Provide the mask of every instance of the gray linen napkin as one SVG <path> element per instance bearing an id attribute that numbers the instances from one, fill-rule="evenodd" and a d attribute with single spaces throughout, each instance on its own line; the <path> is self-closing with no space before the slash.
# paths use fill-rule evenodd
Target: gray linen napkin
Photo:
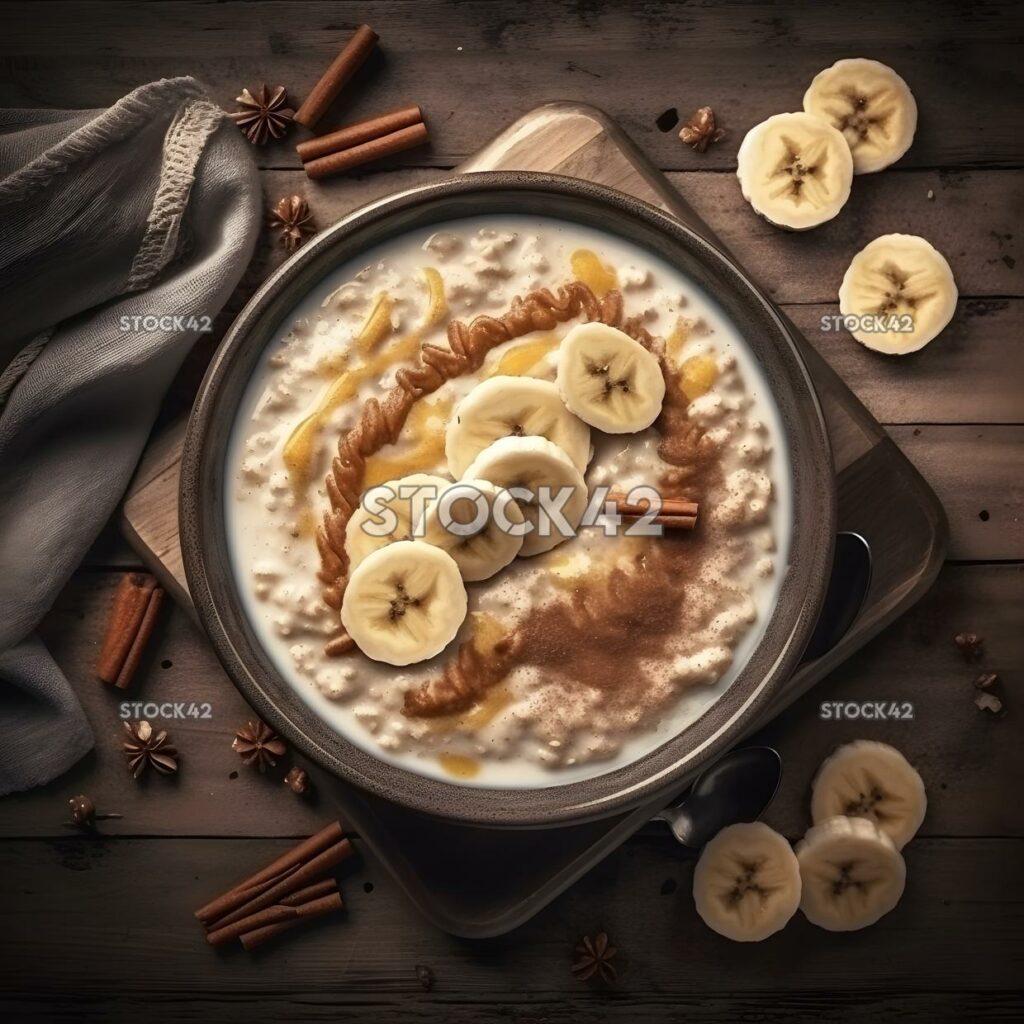
<path id="1" fill-rule="evenodd" d="M 0 110 L 0 795 L 43 783 L 61 774 L 93 746 L 91 730 L 69 684 L 33 631 L 121 498 L 146 441 L 165 390 L 198 334 L 204 317 L 214 317 L 232 292 L 251 256 L 259 227 L 259 183 L 246 141 L 194 79 L 179 78 L 143 85 L 106 111 Z"/>

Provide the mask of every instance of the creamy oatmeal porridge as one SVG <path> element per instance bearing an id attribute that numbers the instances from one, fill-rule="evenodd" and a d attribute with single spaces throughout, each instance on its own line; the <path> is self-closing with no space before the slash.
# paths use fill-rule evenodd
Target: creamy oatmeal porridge
<path id="1" fill-rule="evenodd" d="M 384 244 L 357 265 L 341 266 L 304 300 L 253 376 L 236 423 L 228 457 L 228 537 L 248 616 L 283 676 L 339 733 L 379 756 L 426 774 L 482 785 L 545 786 L 599 774 L 640 757 L 698 718 L 727 688 L 763 631 L 787 560 L 789 470 L 774 404 L 747 348 L 713 301 L 671 266 L 617 237 L 552 219 L 508 217 L 459 220 Z M 615 516 L 605 498 L 636 501 L 636 487 L 654 487 L 665 500 L 661 536 L 645 536 L 643 519 Z M 561 508 L 571 530 L 550 529 L 536 493 L 547 485 L 566 491 Z M 477 487 L 479 519 L 458 533 L 473 507 L 440 501 L 458 479 Z"/>

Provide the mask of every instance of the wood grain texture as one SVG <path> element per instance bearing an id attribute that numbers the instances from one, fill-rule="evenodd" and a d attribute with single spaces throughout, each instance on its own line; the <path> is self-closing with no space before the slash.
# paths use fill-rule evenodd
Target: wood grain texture
<path id="1" fill-rule="evenodd" d="M 326 128 L 414 102 L 424 107 L 434 140 L 431 149 L 407 155 L 405 160 L 449 167 L 479 149 L 498 128 L 539 103 L 559 98 L 596 103 L 622 122 L 664 169 L 730 168 L 745 130 L 772 114 L 798 108 L 813 75 L 840 57 L 870 56 L 895 66 L 922 101 L 923 113 L 915 143 L 900 167 L 1024 165 L 1024 141 L 1017 129 L 1022 83 L 1017 41 L 1022 31 L 1020 10 L 1010 5 L 910 0 L 884 17 L 865 17 L 863 9 L 835 0 L 787 8 L 768 3 L 691 5 L 645 2 L 629 4 L 534 0 L 503 7 L 488 0 L 368 0 L 327 4 L 287 2 L 235 3 L 16 4 L 6 7 L 0 49 L 5 64 L 0 103 L 17 106 L 105 106 L 139 83 L 189 72 L 207 83 L 215 100 L 229 107 L 242 86 L 270 74 L 300 102 L 359 22 L 369 22 L 382 37 L 379 52 L 363 67 L 321 123 Z M 701 104 L 712 104 L 730 135 L 703 155 L 695 153 L 654 123 L 668 107 L 685 117 Z M 299 166 L 291 142 L 269 147 L 259 155 L 267 166 Z M 486 106 L 473 108 L 481 83 L 487 83 Z"/>
<path id="2" fill-rule="evenodd" d="M 145 450 L 123 501 L 118 519 L 134 551 L 140 553 L 147 566 L 159 579 L 178 604 L 194 613 L 185 572 L 179 534 L 178 501 L 182 453 L 188 417 L 183 415 L 155 435 Z"/>
<path id="3" fill-rule="evenodd" d="M 997 781 L 1024 777 L 1024 718 L 1015 706 L 1014 679 L 1024 659 L 1024 629 L 1018 596 L 1024 589 L 1024 565 L 946 567 L 934 588 L 919 604 L 763 731 L 760 738 L 778 747 L 786 764 L 786 782 L 768 816 L 773 825 L 794 838 L 807 826 L 807 790 L 818 764 L 835 746 L 856 738 L 874 738 L 897 745 L 920 769 L 933 799 L 923 831 L 930 836 L 1024 836 L 1024 807 Z M 130 693 L 117 695 L 93 679 L 92 666 L 118 573 L 81 573 L 72 580 L 44 624 L 42 636 L 76 688 L 98 740 L 95 751 L 54 784 L 4 800 L 0 837 L 65 836 L 66 798 L 79 791 L 89 791 L 101 809 L 121 812 L 125 818 L 102 825 L 107 835 L 282 836 L 307 835 L 332 814 L 325 804 L 297 798 L 281 784 L 284 765 L 264 776 L 243 766 L 229 746 L 235 729 L 246 720 L 248 708 L 186 616 L 176 607 L 167 611 Z M 165 720 L 182 755 L 178 778 L 154 777 L 137 784 L 125 771 L 120 748 L 120 705 L 122 701 L 211 705 L 210 718 Z M 819 721 L 819 704 L 825 700 L 911 702 L 916 716 L 910 722 Z M 996 722 L 974 708 L 972 680 L 982 668 L 1000 672 L 1008 682 L 1010 715 Z M 951 644 L 953 635 L 971 629 L 986 636 L 986 658 L 979 665 L 967 664 Z"/>
<path id="4" fill-rule="evenodd" d="M 499 992 L 487 997 L 461 997 L 439 988 L 434 995 L 403 991 L 375 1002 L 361 990 L 311 994 L 285 991 L 273 994 L 215 993 L 156 998 L 148 995 L 50 995 L 45 997 L 17 996 L 4 1000 L 14 1019 L 73 1024 L 170 1020 L 180 1024 L 264 1020 L 300 1020 L 308 1022 L 371 1021 L 375 1024 L 430 1024 L 441 1019 L 448 1024 L 609 1024 L 656 1024 L 686 1020 L 687 1024 L 735 1024 L 751 1020 L 763 1024 L 834 1024 L 841 1021 L 892 1022 L 911 1024 L 988 1020 L 1020 1023 L 1022 992 L 896 992 L 861 984 L 838 993 L 766 990 L 735 995 L 681 992 L 664 995 L 647 993 L 625 996 L 616 991 L 587 990 L 552 996 L 524 990 Z"/>
<path id="5" fill-rule="evenodd" d="M 963 425 L 939 427 L 893 427 L 891 432 L 895 440 L 940 496 L 949 517 L 951 536 L 948 557 L 952 559 L 995 560 L 1024 558 L 1024 426 L 991 427 Z"/>
<path id="6" fill-rule="evenodd" d="M 898 908 L 868 931 L 843 934 L 820 932 L 798 914 L 785 930 L 761 944 L 734 944 L 708 931 L 695 913 L 691 894 L 693 859 L 665 835 L 641 837 L 619 849 L 538 917 L 508 937 L 470 944 L 441 934 L 409 913 L 404 897 L 368 856 L 341 871 L 346 913 L 294 930 L 285 947 L 250 958 L 231 948 L 219 954 L 206 945 L 190 910 L 251 867 L 267 862 L 287 846 L 277 840 L 113 840 L 13 841 L 0 844 L 0 870 L 5 880 L 5 955 L 0 961 L 0 986 L 8 998 L 25 991 L 90 1002 L 140 997 L 160 985 L 151 1007 L 162 1016 L 176 1011 L 178 1002 L 219 995 L 253 1002 L 262 998 L 319 1001 L 328 998 L 366 1018 L 374 1005 L 444 1015 L 445 1009 L 492 1003 L 529 1016 L 534 1004 L 562 1004 L 558 1019 L 568 1019 L 569 1007 L 598 1019 L 604 1002 L 650 1004 L 649 1015 L 678 1020 L 678 998 L 690 1007 L 705 996 L 754 1000 L 767 991 L 838 998 L 853 978 L 877 999 L 891 991 L 1001 993 L 1018 989 L 1024 957 L 1018 935 L 1024 926 L 1024 880 L 1017 866 L 1024 849 L 1022 840 L 915 840 L 906 848 L 907 888 Z M 620 979 L 611 996 L 573 981 L 568 971 L 575 941 L 596 929 L 606 929 L 619 948 Z M 429 996 L 420 989 L 413 970 L 417 962 L 429 964 L 438 981 Z"/>
<path id="7" fill-rule="evenodd" d="M 845 330 L 822 332 L 822 317 L 838 314 L 837 304 L 782 306 L 798 328 L 876 418 L 887 427 L 896 424 L 1009 424 L 1019 422 L 1024 414 L 1024 360 L 1019 358 L 1020 339 L 1024 334 L 1024 302 L 1016 299 L 961 299 L 951 325 L 923 351 L 903 358 L 878 354 L 857 343 Z"/>
<path id="8" fill-rule="evenodd" d="M 907 171 L 858 176 L 849 202 L 837 218 L 810 232 L 786 232 L 759 218 L 743 199 L 735 175 L 696 171 L 668 174 L 668 179 L 777 303 L 835 303 L 843 275 L 855 253 L 880 233 L 909 232 L 925 236 L 948 257 L 963 298 L 1024 296 L 1024 252 L 1020 234 L 1015 231 L 1017 212 L 1024 207 L 1024 175 L 989 171 Z M 268 209 L 279 197 L 294 193 L 305 196 L 319 228 L 327 227 L 360 205 L 396 191 L 440 180 L 442 172 L 430 168 L 382 171 L 319 183 L 309 182 L 301 171 L 271 170 L 261 174 Z M 279 246 L 265 245 L 258 250 L 251 270 L 260 281 L 287 256 Z"/>

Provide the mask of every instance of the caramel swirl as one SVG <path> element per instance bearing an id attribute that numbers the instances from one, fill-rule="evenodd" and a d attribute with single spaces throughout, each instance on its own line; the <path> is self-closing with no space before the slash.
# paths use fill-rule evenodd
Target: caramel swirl
<path id="1" fill-rule="evenodd" d="M 508 312 L 499 317 L 478 316 L 468 324 L 458 320 L 450 322 L 447 332 L 449 348 L 426 344 L 422 345 L 418 365 L 397 371 L 395 384 L 381 401 L 371 397 L 364 405 L 358 422 L 339 439 L 338 450 L 325 481 L 330 509 L 325 511 L 316 538 L 321 564 L 318 577 L 324 585 L 322 595 L 327 606 L 340 610 L 348 575 L 348 558 L 345 548 L 345 529 L 361 498 L 367 458 L 397 440 L 414 404 L 457 376 L 478 370 L 489 352 L 498 345 L 538 330 L 546 330 L 581 315 L 588 322 L 599 321 L 615 327 L 622 321 L 623 306 L 620 292 L 609 292 L 599 300 L 588 286 L 576 280 L 561 286 L 555 294 L 545 287 L 515 299 Z M 325 651 L 329 656 L 340 653 L 345 644 L 331 642 Z"/>
<path id="2" fill-rule="evenodd" d="M 502 641 L 488 654 L 481 653 L 471 639 L 462 643 L 453 659 L 447 664 L 439 677 L 426 681 L 415 689 L 407 690 L 404 696 L 403 714 L 409 717 L 436 717 L 467 710 L 480 701 L 491 688 L 503 679 L 512 666 L 521 647 L 518 636 L 511 636 Z"/>

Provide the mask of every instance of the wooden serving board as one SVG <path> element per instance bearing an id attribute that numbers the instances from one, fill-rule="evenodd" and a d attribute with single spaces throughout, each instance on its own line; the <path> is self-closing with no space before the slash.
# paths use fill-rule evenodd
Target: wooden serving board
<path id="1" fill-rule="evenodd" d="M 774 715 L 836 666 L 920 597 L 935 578 L 944 555 L 948 532 L 945 517 L 936 497 L 878 423 L 810 344 L 794 329 L 826 419 L 832 451 L 837 495 L 837 529 L 862 537 L 871 553 L 870 582 L 855 620 L 806 659 L 772 710 Z M 537 170 L 590 180 L 629 193 L 664 210 L 724 251 L 725 245 L 617 125 L 598 109 L 577 103 L 549 103 L 530 111 L 455 170 L 463 173 L 504 169 Z M 178 492 L 181 455 L 186 425 L 183 417 L 156 436 L 145 453 L 123 505 L 122 524 L 127 539 L 162 581 L 169 593 L 195 617 L 188 591 L 178 534 Z"/>
<path id="2" fill-rule="evenodd" d="M 423 818 L 318 773 L 318 782 L 420 910 L 442 929 L 468 938 L 502 934 L 528 919 L 642 826 L 661 805 L 641 806 L 602 820 L 568 827 L 498 832 Z M 761 727 L 917 600 L 932 582 L 944 555 L 946 522 L 933 493 L 870 414 L 809 344 L 801 347 L 824 412 L 832 448 L 838 504 L 838 529 L 865 538 L 874 562 L 863 603 L 844 627 L 810 652 L 761 720 L 751 724 L 751 732 Z M 457 169 L 462 172 L 508 169 L 547 171 L 591 180 L 632 194 L 664 210 L 724 250 L 724 245 L 613 121 L 596 109 L 577 104 L 553 103 L 532 110 Z M 185 423 L 181 420 L 156 437 L 145 454 L 124 504 L 123 524 L 125 535 L 175 598 L 193 613 L 182 563 L 177 526 L 177 491 Z M 480 865 L 501 864 L 500 871 L 488 870 L 484 883 L 478 877 Z"/>

